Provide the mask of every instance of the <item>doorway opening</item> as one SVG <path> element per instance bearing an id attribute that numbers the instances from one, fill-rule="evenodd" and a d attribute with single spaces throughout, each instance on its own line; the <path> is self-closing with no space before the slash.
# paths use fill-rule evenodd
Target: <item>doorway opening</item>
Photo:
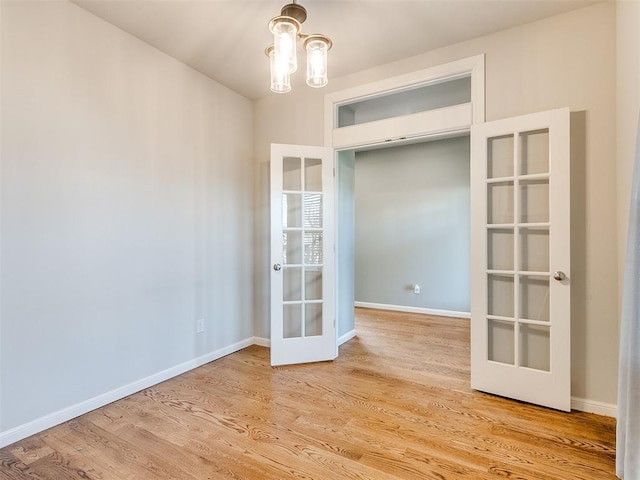
<path id="1" fill-rule="evenodd" d="M 427 138 L 388 145 L 372 145 L 337 152 L 337 285 L 338 329 L 339 345 L 355 334 L 354 306 L 468 318 L 470 299 L 470 138 L 467 132 L 444 138 Z"/>

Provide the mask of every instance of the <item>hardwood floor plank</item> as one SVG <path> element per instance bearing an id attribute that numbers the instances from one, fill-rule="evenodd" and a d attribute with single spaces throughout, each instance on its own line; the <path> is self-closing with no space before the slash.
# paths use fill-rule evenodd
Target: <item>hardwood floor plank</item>
<path id="1" fill-rule="evenodd" d="M 170 478 L 192 480 L 196 477 L 186 476 L 178 467 L 169 464 L 156 455 L 149 455 L 145 450 L 123 438 L 105 430 L 88 421 L 83 416 L 64 424 L 68 427 L 64 431 L 55 429 L 46 438 L 46 443 L 90 475 L 99 478 L 117 478 L 131 480 L 139 478 L 151 479 Z"/>
<path id="2" fill-rule="evenodd" d="M 5 448 L 6 449 L 0 449 L 0 479 L 7 480 L 12 480 L 35 479 L 41 478 L 34 473 L 29 471 L 29 467 L 16 457 L 11 454 L 9 450 Z"/>
<path id="3" fill-rule="evenodd" d="M 15 445 L 13 448 L 9 447 L 9 452 L 26 465 L 28 465 L 40 459 L 49 456 L 55 452 L 49 447 L 38 437 L 29 437 L 19 444 Z"/>
<path id="4" fill-rule="evenodd" d="M 530 480 L 615 480 L 615 419 L 579 412 L 563 413 L 474 391 L 469 386 L 469 320 L 414 314 L 357 309 L 357 337 L 340 347 L 340 357 L 333 362 L 271 368 L 268 348 L 252 346 L 0 450 L 0 479 L 14 480 L 35 479 L 203 479 L 268 480 L 291 479 L 487 480 L 499 478 Z"/>

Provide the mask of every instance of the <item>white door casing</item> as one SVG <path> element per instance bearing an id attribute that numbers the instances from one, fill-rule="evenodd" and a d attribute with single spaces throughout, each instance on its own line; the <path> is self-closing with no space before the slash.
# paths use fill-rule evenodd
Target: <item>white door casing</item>
<path id="1" fill-rule="evenodd" d="M 335 315 L 335 263 L 334 238 L 335 230 L 333 152 L 331 148 L 278 144 L 271 144 L 271 365 L 278 365 L 333 360 L 337 355 Z"/>
<path id="2" fill-rule="evenodd" d="M 473 125 L 471 129 L 471 235 L 471 385 L 474 389 L 570 412 L 570 204 L 569 185 L 570 163 L 569 130 L 570 109 L 566 108 Z"/>

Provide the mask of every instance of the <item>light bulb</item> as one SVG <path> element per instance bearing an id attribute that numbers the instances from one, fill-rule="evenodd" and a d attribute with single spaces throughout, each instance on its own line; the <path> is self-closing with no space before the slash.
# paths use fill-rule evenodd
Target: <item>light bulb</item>
<path id="1" fill-rule="evenodd" d="M 267 48 L 266 52 L 269 57 L 270 63 L 270 89 L 275 93 L 286 93 L 291 90 L 290 77 L 288 70 L 288 63 L 284 60 L 276 57 L 274 47 L 272 46 Z"/>
<path id="2" fill-rule="evenodd" d="M 300 25 L 295 19 L 285 16 L 281 16 L 273 19 L 270 24 L 270 28 L 274 36 L 274 50 L 276 58 L 287 62 L 289 73 L 294 73 L 297 69 L 296 43 Z"/>

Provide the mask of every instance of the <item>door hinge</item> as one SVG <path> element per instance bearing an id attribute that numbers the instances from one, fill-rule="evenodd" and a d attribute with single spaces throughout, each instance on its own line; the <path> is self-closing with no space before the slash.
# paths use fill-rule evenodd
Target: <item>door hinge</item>
<path id="1" fill-rule="evenodd" d="M 333 177 L 337 176 L 336 175 L 336 170 L 334 166 L 333 168 Z"/>

